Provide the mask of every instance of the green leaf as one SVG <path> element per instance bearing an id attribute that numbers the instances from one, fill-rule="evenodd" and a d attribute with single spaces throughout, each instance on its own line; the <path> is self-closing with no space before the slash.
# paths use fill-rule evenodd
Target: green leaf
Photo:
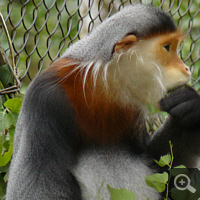
<path id="1" fill-rule="evenodd" d="M 5 139 L 4 135 L 1 136 L 0 134 L 0 155 L 3 150 L 3 145 L 5 141 Z"/>
<path id="2" fill-rule="evenodd" d="M 14 85 L 13 76 L 11 71 L 8 65 L 6 64 L 1 66 L 0 67 L 0 80 L 4 87 L 5 88 L 9 87 L 13 85 Z"/>
<path id="3" fill-rule="evenodd" d="M 8 151 L 3 154 L 5 155 L 0 155 L 0 167 L 4 166 L 11 160 L 13 149 L 13 144 L 14 130 L 15 130 L 14 126 L 11 126 L 9 129 L 9 133 L 10 141 L 9 139 L 10 143 L 9 149 Z"/>
<path id="4" fill-rule="evenodd" d="M 155 113 L 156 110 L 155 109 L 153 105 L 149 103 L 147 103 L 147 106 L 151 114 L 154 113 Z"/>
<path id="5" fill-rule="evenodd" d="M 164 156 L 161 156 L 159 161 L 155 160 L 155 161 L 159 166 L 163 167 L 167 165 L 169 166 L 171 162 L 172 158 L 171 160 L 171 156 L 172 155 L 168 154 Z"/>
<path id="6" fill-rule="evenodd" d="M 175 168 L 179 169 L 177 168 L 185 169 L 183 168 L 187 169 L 187 167 L 183 165 L 180 165 L 173 168 Z"/>
<path id="7" fill-rule="evenodd" d="M 3 199 L 5 195 L 6 189 L 6 184 L 4 180 L 4 178 L 2 174 L 0 174 L 0 199 Z"/>
<path id="8" fill-rule="evenodd" d="M 166 112 L 162 111 L 158 112 L 160 113 L 163 120 L 167 119 L 166 118 L 169 114 Z"/>
<path id="9" fill-rule="evenodd" d="M 22 103 L 22 99 L 16 98 L 12 98 L 14 99 L 8 99 L 4 104 L 4 106 L 10 110 L 11 111 L 17 113 L 19 113 Z"/>
<path id="10" fill-rule="evenodd" d="M 117 189 L 113 188 L 108 185 L 107 186 L 109 191 L 111 195 L 111 200 L 136 200 L 135 194 L 133 192 L 126 189 Z"/>
<path id="11" fill-rule="evenodd" d="M 10 163 L 8 163 L 8 164 L 2 167 L 0 167 L 0 172 L 2 172 L 7 173 L 9 170 Z"/>
<path id="12" fill-rule="evenodd" d="M 146 181 L 147 185 L 153 188 L 157 191 L 159 192 L 163 192 L 164 191 L 166 187 L 166 183 L 168 182 L 168 174 L 169 173 L 165 172 L 161 174 L 159 173 L 154 174 L 146 177 Z"/>
<path id="13" fill-rule="evenodd" d="M 18 114 L 14 112 L 13 113 L 9 113 L 5 115 L 5 117 L 3 127 L 5 129 L 9 129 L 11 125 L 16 125 L 17 120 L 18 116 Z"/>

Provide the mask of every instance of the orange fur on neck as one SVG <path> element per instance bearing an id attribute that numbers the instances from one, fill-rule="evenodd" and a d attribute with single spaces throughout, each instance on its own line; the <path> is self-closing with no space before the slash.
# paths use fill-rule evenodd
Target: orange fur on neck
<path id="1" fill-rule="evenodd" d="M 60 84 L 64 89 L 75 111 L 76 115 L 76 120 L 79 128 L 80 128 L 83 140 L 87 143 L 88 142 L 96 143 L 105 145 L 106 144 L 114 143 L 115 144 L 121 141 L 131 138 L 134 130 L 137 129 L 137 120 L 139 115 L 137 110 L 131 106 L 122 106 L 117 102 L 110 96 L 108 91 L 102 86 L 97 84 L 94 89 L 92 77 L 89 73 L 88 75 L 84 87 L 83 82 L 84 70 L 80 72 L 80 68 L 76 70 L 77 65 L 73 64 L 71 60 L 64 59 L 60 59 L 53 64 L 51 68 L 55 72 Z"/>

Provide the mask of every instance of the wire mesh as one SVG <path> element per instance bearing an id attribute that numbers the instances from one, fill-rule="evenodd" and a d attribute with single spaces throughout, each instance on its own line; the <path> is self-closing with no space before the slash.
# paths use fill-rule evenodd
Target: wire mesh
<path id="1" fill-rule="evenodd" d="M 186 64 L 190 67 L 193 74 L 193 81 L 197 82 L 200 75 L 200 19 L 200 0 L 155 0 L 151 1 L 118 0 L 60 0 L 62 1 L 54 0 L 1 0 L 0 4 L 0 8 L 3 15 L 10 34 L 12 43 L 15 53 L 15 64 L 18 69 L 20 75 L 20 79 L 24 82 L 28 82 L 44 69 L 49 66 L 50 62 L 58 58 L 65 50 L 71 44 L 89 34 L 97 25 L 117 11 L 126 6 L 137 2 L 148 3 L 152 3 L 164 10 L 173 17 L 178 26 L 187 36 L 186 40 L 180 46 L 180 56 Z M 2 26 L 0 26 L 0 40 L 3 47 L 9 54 L 9 49 Z"/>

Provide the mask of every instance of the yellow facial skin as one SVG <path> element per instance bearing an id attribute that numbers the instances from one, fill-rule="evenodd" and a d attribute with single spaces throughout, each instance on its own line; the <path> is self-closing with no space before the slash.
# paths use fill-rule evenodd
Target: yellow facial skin
<path id="1" fill-rule="evenodd" d="M 168 90 L 173 88 L 187 83 L 190 79 L 191 74 L 189 69 L 182 61 L 178 56 L 177 53 L 177 47 L 179 43 L 182 39 L 182 34 L 181 36 L 179 32 L 176 32 L 171 34 L 165 35 L 158 37 L 155 43 L 154 54 L 155 52 L 157 62 L 160 63 L 161 69 L 163 71 L 165 80 L 165 85 Z"/>

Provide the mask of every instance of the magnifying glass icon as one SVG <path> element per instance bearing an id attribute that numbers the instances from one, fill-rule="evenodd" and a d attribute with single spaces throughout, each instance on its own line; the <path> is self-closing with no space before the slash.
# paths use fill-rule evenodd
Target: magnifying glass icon
<path id="1" fill-rule="evenodd" d="M 183 174 L 180 174 L 176 176 L 174 180 L 174 184 L 177 189 L 181 191 L 183 191 L 187 189 L 192 193 L 195 193 L 196 191 L 196 189 L 190 185 L 191 182 L 189 177 L 187 175 Z"/>

